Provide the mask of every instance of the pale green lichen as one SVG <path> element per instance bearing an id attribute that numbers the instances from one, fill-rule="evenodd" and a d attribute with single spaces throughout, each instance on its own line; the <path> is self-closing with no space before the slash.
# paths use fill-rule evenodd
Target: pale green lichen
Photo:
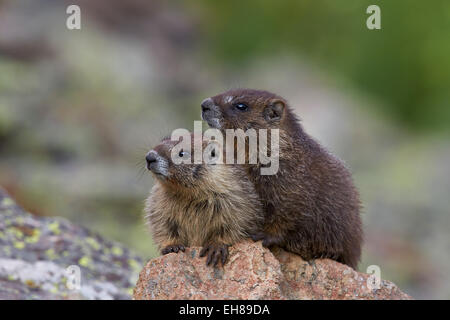
<path id="1" fill-rule="evenodd" d="M 133 293 L 134 289 L 135 288 L 131 287 L 126 290 L 129 295 L 132 296 L 133 296 Z"/>
<path id="2" fill-rule="evenodd" d="M 58 294 L 59 292 L 59 287 L 55 284 L 49 291 L 50 293 L 54 294 Z"/>
<path id="3" fill-rule="evenodd" d="M 48 229 L 53 233 L 56 235 L 60 234 L 59 223 L 56 221 L 54 221 L 48 224 Z"/>
<path id="4" fill-rule="evenodd" d="M 128 259 L 128 263 L 130 267 L 134 270 L 140 270 L 141 268 L 141 266 L 136 260 L 132 259 Z"/>
<path id="5" fill-rule="evenodd" d="M 3 251 L 6 256 L 10 256 L 11 254 L 11 248 L 9 246 L 5 246 L 4 248 L 3 246 Z"/>
<path id="6" fill-rule="evenodd" d="M 80 258 L 78 262 L 80 266 L 82 266 L 87 268 L 91 265 L 91 261 L 90 257 L 86 256 L 82 256 L 84 257 Z"/>
<path id="7" fill-rule="evenodd" d="M 15 227 L 10 227 L 5 230 L 16 239 L 22 239 L 23 237 L 23 232 L 18 229 Z"/>
<path id="8" fill-rule="evenodd" d="M 4 198 L 1 203 L 2 206 L 7 207 L 13 206 L 15 204 L 13 200 L 9 198 Z"/>
<path id="9" fill-rule="evenodd" d="M 123 252 L 122 248 L 117 246 L 113 246 L 111 249 L 111 251 L 114 255 L 118 256 L 122 256 Z"/>
<path id="10" fill-rule="evenodd" d="M 39 241 L 41 234 L 41 230 L 37 229 L 33 229 L 32 235 L 25 238 L 25 242 L 28 243 L 37 243 Z"/>
<path id="11" fill-rule="evenodd" d="M 51 248 L 47 250 L 46 249 L 45 253 L 47 257 L 51 260 L 53 260 L 57 258 L 58 257 L 55 252 L 53 248 Z"/>
<path id="12" fill-rule="evenodd" d="M 15 227 L 11 227 L 13 228 L 10 228 L 10 231 L 16 239 L 22 239 L 24 235 L 23 232 Z"/>
<path id="13" fill-rule="evenodd" d="M 97 240 L 91 237 L 87 237 L 86 240 L 87 243 L 93 248 L 95 249 L 93 250 L 98 250 L 102 247 L 101 246 Z"/>
<path id="14" fill-rule="evenodd" d="M 18 249 L 21 249 L 25 248 L 25 243 L 22 241 L 15 241 L 13 245 L 14 245 L 14 247 Z"/>

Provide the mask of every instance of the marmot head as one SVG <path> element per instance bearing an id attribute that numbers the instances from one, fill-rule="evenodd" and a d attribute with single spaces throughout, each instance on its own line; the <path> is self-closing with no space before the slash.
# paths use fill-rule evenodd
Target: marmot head
<path id="1" fill-rule="evenodd" d="M 159 144 L 147 153 L 145 159 L 147 164 L 147 168 L 160 183 L 167 186 L 193 188 L 198 186 L 205 187 L 206 182 L 214 183 L 213 180 L 219 176 L 218 171 L 218 167 L 223 165 L 215 165 L 221 160 L 220 156 L 222 151 L 221 147 L 217 141 L 204 141 L 201 136 L 197 139 L 201 139 L 200 145 L 202 149 L 197 151 L 202 153 L 202 163 L 194 163 L 194 134 L 190 134 L 190 141 L 184 143 L 190 144 L 190 148 L 183 149 L 182 138 L 175 142 L 169 138 L 164 138 Z"/>
<path id="2" fill-rule="evenodd" d="M 234 89 L 206 99 L 201 103 L 202 117 L 210 127 L 222 130 L 229 129 L 239 129 L 246 130 L 251 128 L 256 129 L 262 129 L 279 128 L 281 123 L 285 118 L 287 102 L 281 97 L 268 91 L 248 89 Z"/>

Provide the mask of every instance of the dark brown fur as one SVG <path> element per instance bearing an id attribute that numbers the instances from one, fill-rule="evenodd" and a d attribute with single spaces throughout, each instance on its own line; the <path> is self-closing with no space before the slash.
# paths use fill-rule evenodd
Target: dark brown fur
<path id="1" fill-rule="evenodd" d="M 223 131 L 227 129 L 280 129 L 280 149 L 279 170 L 276 175 L 260 175 L 260 164 L 248 165 L 248 174 L 263 202 L 266 216 L 263 232 L 253 235 L 254 240 L 262 240 L 265 246 L 277 245 L 298 254 L 307 260 L 318 258 L 330 258 L 356 268 L 360 257 L 363 231 L 360 216 L 360 205 L 359 196 L 348 170 L 340 160 L 331 154 L 305 132 L 284 98 L 266 91 L 243 89 L 238 89 L 219 94 L 202 103 L 203 117 L 210 125 Z M 248 108 L 242 111 L 237 108 L 238 103 L 244 103 Z"/>
<path id="2" fill-rule="evenodd" d="M 207 263 L 216 265 L 220 261 L 224 264 L 227 258 L 229 246 L 246 238 L 258 231 L 261 227 L 264 214 L 263 209 L 253 185 L 248 178 L 243 167 L 220 164 L 174 164 L 171 158 L 171 151 L 178 142 L 166 139 L 148 153 L 159 156 L 163 164 L 158 167 L 155 161 L 148 165 L 155 177 L 155 184 L 147 201 L 146 212 L 146 219 L 151 229 L 154 241 L 161 250 L 162 254 L 173 252 L 184 251 L 185 246 L 203 246 L 200 256 L 208 255 Z M 202 147 L 206 147 L 208 143 L 204 142 Z"/>

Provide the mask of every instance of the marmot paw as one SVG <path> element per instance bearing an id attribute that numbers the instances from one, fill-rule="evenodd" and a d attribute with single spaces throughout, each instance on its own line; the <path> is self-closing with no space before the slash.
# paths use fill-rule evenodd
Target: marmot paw
<path id="1" fill-rule="evenodd" d="M 162 249 L 161 252 L 163 255 L 174 252 L 174 253 L 178 253 L 180 251 L 184 252 L 185 251 L 185 247 L 182 245 L 169 245 Z"/>
<path id="2" fill-rule="evenodd" d="M 254 234 L 250 236 L 253 241 L 258 241 L 262 240 L 262 244 L 264 247 L 268 247 L 281 244 L 281 240 L 280 237 L 267 234 L 261 232 L 261 233 Z"/>
<path id="3" fill-rule="evenodd" d="M 228 245 L 224 244 L 210 244 L 212 245 L 207 245 L 203 247 L 200 253 L 200 257 L 202 257 L 208 254 L 206 261 L 207 266 L 211 264 L 215 267 L 215 265 L 216 267 L 219 261 L 221 261 L 223 267 L 228 257 Z"/>

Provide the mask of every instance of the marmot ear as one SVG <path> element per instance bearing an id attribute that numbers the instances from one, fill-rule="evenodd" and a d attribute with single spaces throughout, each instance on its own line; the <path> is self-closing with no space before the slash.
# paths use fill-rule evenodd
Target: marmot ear
<path id="1" fill-rule="evenodd" d="M 284 112 L 285 107 L 285 103 L 282 100 L 278 99 L 272 99 L 269 104 L 264 110 L 264 118 L 268 121 L 277 121 L 281 120 L 282 117 Z"/>

